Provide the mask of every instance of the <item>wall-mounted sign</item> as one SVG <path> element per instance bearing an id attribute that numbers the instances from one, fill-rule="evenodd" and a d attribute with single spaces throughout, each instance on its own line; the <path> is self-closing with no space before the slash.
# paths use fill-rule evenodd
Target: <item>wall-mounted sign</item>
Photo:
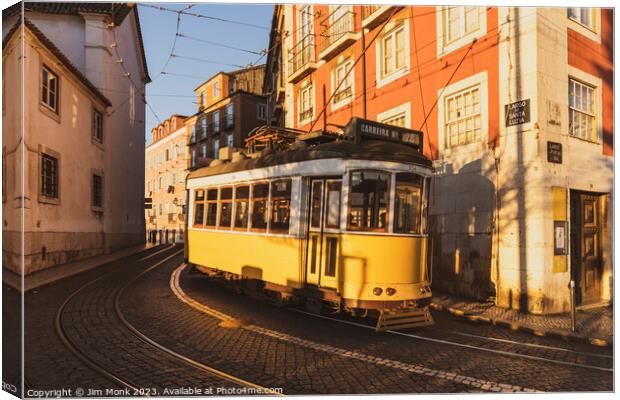
<path id="1" fill-rule="evenodd" d="M 423 132 L 381 123 L 355 117 L 350 120 L 344 130 L 345 136 L 357 143 L 363 138 L 370 139 L 392 141 L 410 145 L 415 147 L 421 151 L 423 147 Z"/>
<path id="2" fill-rule="evenodd" d="M 547 161 L 551 163 L 563 164 L 562 163 L 562 144 L 560 143 L 548 141 L 547 144 Z"/>
<path id="3" fill-rule="evenodd" d="M 567 243 L 566 228 L 567 224 L 566 221 L 554 221 L 554 255 L 567 255 Z"/>
<path id="4" fill-rule="evenodd" d="M 517 125 L 525 123 L 530 122 L 530 99 L 526 99 L 505 105 L 505 122 L 506 126 L 510 126 Z"/>

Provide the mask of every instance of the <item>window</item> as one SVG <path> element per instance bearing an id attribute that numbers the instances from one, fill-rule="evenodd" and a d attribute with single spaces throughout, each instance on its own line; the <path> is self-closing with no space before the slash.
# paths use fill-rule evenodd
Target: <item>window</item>
<path id="1" fill-rule="evenodd" d="M 267 119 L 267 108 L 266 104 L 259 103 L 257 107 L 257 119 L 261 121 L 266 121 Z"/>
<path id="2" fill-rule="evenodd" d="M 201 149 L 201 154 L 202 158 L 206 158 L 207 156 L 207 146 L 206 144 L 202 144 Z"/>
<path id="3" fill-rule="evenodd" d="M 92 176 L 92 206 L 98 208 L 102 208 L 103 204 L 103 177 L 94 173 Z"/>
<path id="4" fill-rule="evenodd" d="M 568 8 L 568 18 L 584 26 L 593 31 L 595 30 L 595 21 L 593 9 L 589 8 Z"/>
<path id="5" fill-rule="evenodd" d="M 341 191 L 341 181 L 339 180 L 337 181 L 327 181 L 326 204 L 326 208 L 325 227 L 332 229 L 338 229 L 340 224 L 340 213 Z"/>
<path id="6" fill-rule="evenodd" d="M 348 226 L 350 230 L 375 231 L 387 231 L 387 222 L 390 174 L 377 171 L 356 171 L 351 173 L 351 189 L 349 205 Z"/>
<path id="7" fill-rule="evenodd" d="M 220 143 L 220 139 L 218 138 L 219 139 L 214 139 L 213 144 L 214 158 L 217 159 L 219 158 L 219 151 Z"/>
<path id="8" fill-rule="evenodd" d="M 190 129 L 191 134 L 190 139 L 190 143 L 191 143 L 195 142 L 196 138 L 196 128 L 195 124 L 191 124 Z"/>
<path id="9" fill-rule="evenodd" d="M 200 92 L 199 100 L 199 104 L 198 105 L 199 109 L 203 107 L 205 104 L 205 94 L 204 90 Z"/>
<path id="10" fill-rule="evenodd" d="M 311 81 L 305 85 L 301 88 L 298 101 L 299 101 L 299 120 L 300 124 L 310 121 L 313 117 L 313 102 L 314 104 L 313 95 L 313 85 Z"/>
<path id="11" fill-rule="evenodd" d="M 93 108 L 92 113 L 92 122 L 91 133 L 93 138 L 99 142 L 103 144 L 103 114 Z"/>
<path id="12" fill-rule="evenodd" d="M 196 149 L 194 148 L 192 148 L 191 153 L 191 165 L 192 167 L 196 166 Z"/>
<path id="13" fill-rule="evenodd" d="M 234 120 L 234 111 L 233 104 L 228 104 L 226 107 L 226 123 L 227 127 L 229 127 L 233 126 Z"/>
<path id="14" fill-rule="evenodd" d="M 379 63 L 378 67 L 379 73 L 379 81 L 386 83 L 408 71 L 408 42 L 406 25 L 402 23 L 382 36 L 379 41 Z"/>
<path id="15" fill-rule="evenodd" d="M 170 159 L 169 149 L 165 149 L 165 161 L 169 161 Z"/>
<path id="16" fill-rule="evenodd" d="M 483 7 L 469 6 L 471 7 L 457 6 L 446 6 L 440 8 L 440 12 L 437 13 L 437 26 L 438 30 L 437 53 L 439 57 L 445 54 L 460 48 L 471 43 L 475 38 L 479 38 L 486 34 L 486 9 Z"/>
<path id="17" fill-rule="evenodd" d="M 204 222 L 205 198 L 205 191 L 202 189 L 198 189 L 195 191 L 194 212 L 194 227 L 202 227 Z M 160 210 L 160 216 L 161 214 L 161 208 Z"/>
<path id="18" fill-rule="evenodd" d="M 410 128 L 411 124 L 410 119 L 411 121 L 411 104 L 412 103 L 408 102 L 401 105 L 378 114 L 377 117 L 377 121 L 387 124 L 400 127 Z"/>
<path id="19" fill-rule="evenodd" d="M 596 120 L 596 92 L 595 88 L 574 79 L 569 79 L 569 135 L 593 142 L 598 142 L 598 128 Z"/>
<path id="20" fill-rule="evenodd" d="M 42 153 L 41 158 L 41 194 L 46 197 L 56 199 L 59 197 L 58 184 L 58 159 L 48 154 Z"/>
<path id="21" fill-rule="evenodd" d="M 353 62 L 349 59 L 348 59 L 337 65 L 333 72 L 332 83 L 334 90 L 338 90 L 334 93 L 333 100 L 333 104 L 337 106 L 343 105 L 348 103 L 352 100 L 353 90 L 352 83 L 353 81 L 352 76 L 353 72 L 351 70 Z"/>
<path id="22" fill-rule="evenodd" d="M 202 118 L 201 119 L 201 125 L 200 138 L 205 138 L 207 135 L 207 119 L 206 115 Z"/>
<path id="23" fill-rule="evenodd" d="M 215 227 L 217 220 L 217 211 L 218 189 L 207 189 L 206 210 L 206 221 L 205 225 L 209 227 Z"/>
<path id="24" fill-rule="evenodd" d="M 421 213 L 421 202 L 422 178 L 418 175 L 407 173 L 396 173 L 396 180 L 394 214 L 394 232 L 403 233 L 420 233 Z"/>
<path id="25" fill-rule="evenodd" d="M 447 140 L 446 147 L 451 147 L 481 141 L 481 119 L 480 86 L 478 85 L 466 89 L 445 98 L 445 131 Z"/>
<path id="26" fill-rule="evenodd" d="M 159 180 L 159 189 L 161 190 L 163 187 L 163 177 L 160 177 Z"/>
<path id="27" fill-rule="evenodd" d="M 227 136 L 227 146 L 228 148 L 232 148 L 234 143 L 234 138 L 233 133 L 228 133 Z"/>
<path id="28" fill-rule="evenodd" d="M 42 67 L 41 94 L 41 102 L 53 111 L 57 113 L 58 111 L 58 91 L 59 87 L 58 82 L 58 76 L 54 73 L 45 65 Z"/>
<path id="29" fill-rule="evenodd" d="M 252 222 L 251 226 L 253 230 L 266 230 L 268 218 L 267 210 L 267 206 L 269 194 L 269 184 L 265 183 L 261 183 L 259 184 L 254 184 L 252 188 Z"/>
<path id="30" fill-rule="evenodd" d="M 271 182 L 271 220 L 270 231 L 279 232 L 288 232 L 289 228 L 291 193 L 291 179 L 284 179 Z"/>
<path id="31" fill-rule="evenodd" d="M 213 120 L 213 126 L 214 132 L 219 132 L 220 130 L 220 115 L 219 110 L 214 112 L 213 112 L 212 116 Z"/>
<path id="32" fill-rule="evenodd" d="M 219 82 L 215 82 L 213 85 L 213 96 L 214 98 L 218 98 L 220 95 L 220 89 Z"/>
<path id="33" fill-rule="evenodd" d="M 232 212 L 233 202 L 232 200 L 233 190 L 231 187 L 228 187 L 220 189 L 220 199 L 219 203 L 220 207 L 219 218 L 219 222 L 218 229 L 223 228 L 230 229 L 232 220 Z"/>
<path id="34" fill-rule="evenodd" d="M 234 228 L 243 230 L 247 229 L 248 224 L 249 206 L 249 186 L 240 186 L 235 188 L 235 207 Z"/>
<path id="35" fill-rule="evenodd" d="M 176 185 L 176 174 L 174 173 L 172 173 L 172 183 L 170 184 L 175 185 Z"/>

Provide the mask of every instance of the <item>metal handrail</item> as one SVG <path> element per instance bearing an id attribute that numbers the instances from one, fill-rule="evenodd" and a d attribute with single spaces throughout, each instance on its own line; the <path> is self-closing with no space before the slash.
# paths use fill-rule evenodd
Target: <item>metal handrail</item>
<path id="1" fill-rule="evenodd" d="M 355 19 L 355 13 L 352 11 L 347 11 L 327 26 L 322 35 L 323 39 L 320 46 L 319 51 L 323 51 L 331 45 L 336 42 L 348 33 L 355 33 L 354 25 Z"/>

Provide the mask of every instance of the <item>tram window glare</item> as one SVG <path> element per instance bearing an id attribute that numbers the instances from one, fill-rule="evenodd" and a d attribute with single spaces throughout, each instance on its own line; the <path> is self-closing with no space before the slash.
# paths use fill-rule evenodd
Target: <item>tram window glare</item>
<path id="1" fill-rule="evenodd" d="M 390 174 L 378 171 L 356 171 L 351 173 L 351 190 L 349 202 L 348 227 L 351 230 L 374 231 L 387 231 L 389 187 Z"/>
<path id="2" fill-rule="evenodd" d="M 235 207 L 234 228 L 239 229 L 246 229 L 248 224 L 249 202 L 249 186 L 235 187 Z"/>
<path id="3" fill-rule="evenodd" d="M 203 227 L 204 211 L 204 200 L 205 190 L 195 190 L 195 197 L 194 220 L 194 227 Z"/>
<path id="4" fill-rule="evenodd" d="M 209 227 L 215 227 L 217 219 L 217 195 L 218 189 L 210 189 L 207 191 L 206 212 L 207 216 L 206 217 L 206 221 L 205 225 Z"/>
<path id="5" fill-rule="evenodd" d="M 325 224 L 327 228 L 335 229 L 339 228 L 340 215 L 341 181 L 328 181 L 327 186 L 326 203 L 326 219 Z"/>
<path id="6" fill-rule="evenodd" d="M 271 231 L 282 232 L 288 232 L 289 228 L 290 212 L 291 188 L 291 180 L 289 179 L 274 181 L 271 184 L 272 201 L 271 222 Z"/>
<path id="7" fill-rule="evenodd" d="M 253 185 L 252 198 L 252 223 L 251 227 L 255 230 L 266 230 L 267 226 L 267 206 L 269 190 L 269 184 L 265 183 L 261 184 L 257 184 Z"/>
<path id="8" fill-rule="evenodd" d="M 403 233 L 420 233 L 422 177 L 411 173 L 397 173 L 396 178 L 395 203 L 394 210 L 394 232 Z"/>
<path id="9" fill-rule="evenodd" d="M 232 220 L 232 188 L 230 187 L 220 189 L 220 201 L 219 224 L 218 228 L 223 229 L 225 228 L 230 229 Z"/>

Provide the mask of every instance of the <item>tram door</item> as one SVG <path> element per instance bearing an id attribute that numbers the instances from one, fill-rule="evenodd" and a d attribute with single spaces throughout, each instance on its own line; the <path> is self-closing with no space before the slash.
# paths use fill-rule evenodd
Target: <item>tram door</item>
<path id="1" fill-rule="evenodd" d="M 321 178 L 311 180 L 308 240 L 308 253 L 306 265 L 306 284 L 330 288 L 337 288 L 337 280 L 339 252 L 339 236 L 338 232 L 340 217 L 342 179 Z"/>

